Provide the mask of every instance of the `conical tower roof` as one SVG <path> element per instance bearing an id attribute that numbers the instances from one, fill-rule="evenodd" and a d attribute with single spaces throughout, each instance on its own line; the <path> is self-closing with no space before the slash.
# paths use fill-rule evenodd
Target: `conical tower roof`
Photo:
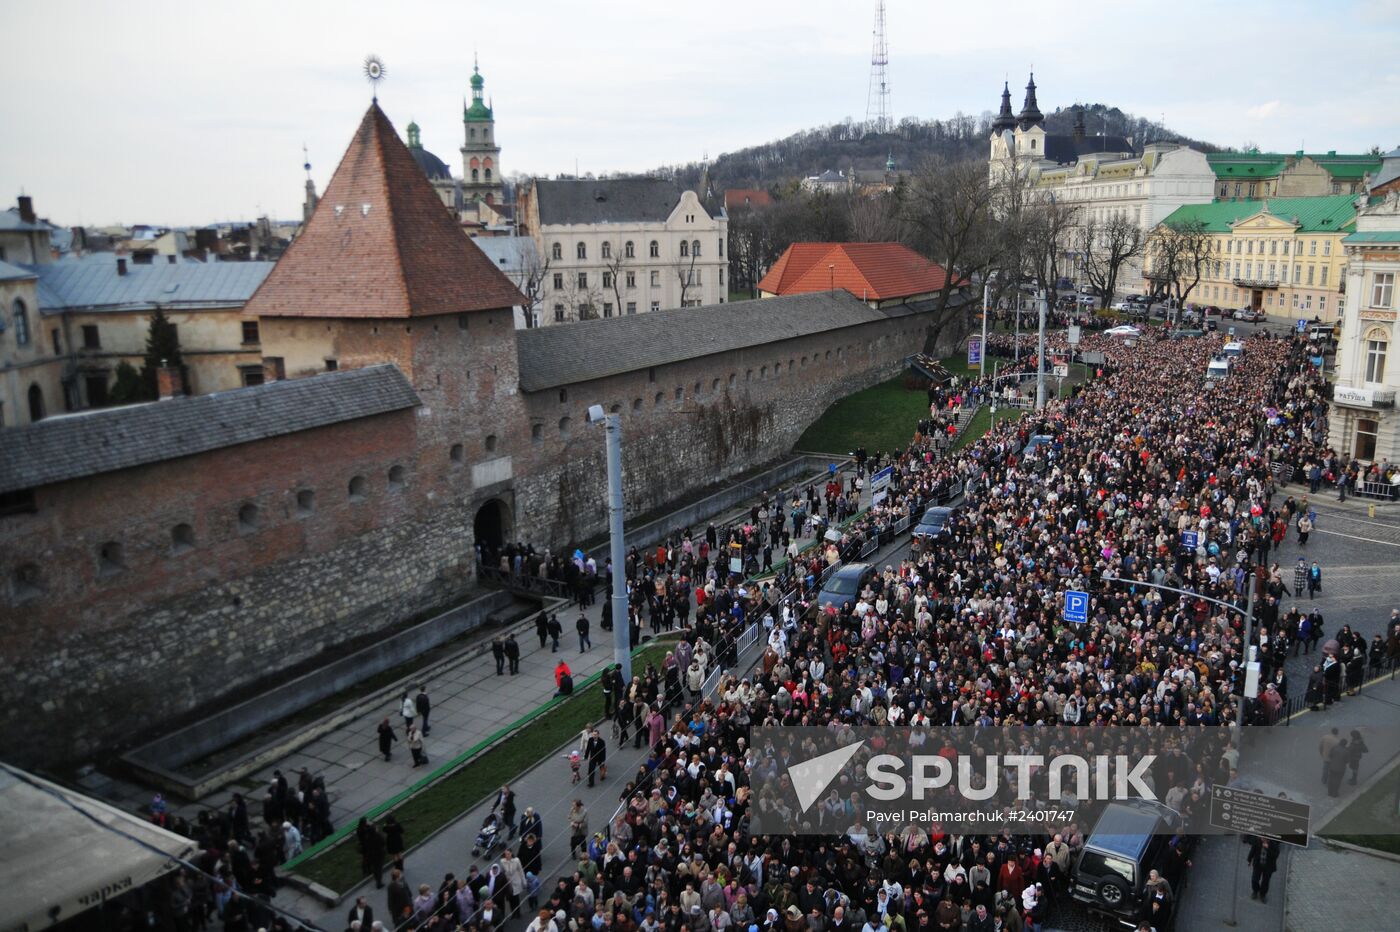
<path id="1" fill-rule="evenodd" d="M 254 316 L 337 318 L 407 318 L 506 308 L 526 303 L 518 289 L 465 234 L 432 187 L 378 104 L 372 103 L 305 228 L 245 306 L 246 313 Z"/>
<path id="2" fill-rule="evenodd" d="M 1029 77 L 1029 81 L 1026 87 L 1026 95 L 1022 110 L 1017 117 L 1023 129 L 1043 122 L 1043 116 L 1038 107 L 1036 96 L 1036 88 L 1032 71 Z"/>
<path id="3" fill-rule="evenodd" d="M 1012 110 L 1011 97 L 1009 90 L 1009 83 L 1005 82 L 1001 100 L 1000 112 L 992 125 L 993 131 L 999 134 L 1004 131 L 1015 128 L 1017 120 Z"/>

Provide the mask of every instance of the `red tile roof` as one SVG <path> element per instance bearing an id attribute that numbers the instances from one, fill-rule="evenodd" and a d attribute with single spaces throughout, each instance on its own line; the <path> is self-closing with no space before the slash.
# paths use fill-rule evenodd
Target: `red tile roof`
<path id="1" fill-rule="evenodd" d="M 512 307 L 526 301 L 509 279 L 472 243 L 440 199 L 377 103 L 371 104 L 309 222 L 246 305 L 246 314 L 274 317 L 408 318 Z"/>
<path id="2" fill-rule="evenodd" d="M 747 206 L 752 207 L 770 206 L 773 201 L 768 191 L 760 189 L 730 189 L 725 191 L 725 206 L 726 210 Z"/>
<path id="3" fill-rule="evenodd" d="M 890 300 L 937 292 L 944 288 L 948 275 L 943 268 L 899 243 L 795 243 L 789 247 L 759 283 L 760 290 L 779 295 L 815 292 L 841 288 L 864 300 Z"/>

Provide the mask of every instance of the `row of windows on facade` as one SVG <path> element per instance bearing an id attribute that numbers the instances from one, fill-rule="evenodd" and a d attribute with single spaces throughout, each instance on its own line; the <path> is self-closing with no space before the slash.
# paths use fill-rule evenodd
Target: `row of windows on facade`
<path id="1" fill-rule="evenodd" d="M 1259 182 L 1236 182 L 1233 186 L 1233 196 L 1237 198 L 1242 197 L 1254 198 L 1259 196 Z M 1348 185 L 1344 191 L 1341 182 L 1333 181 L 1330 188 L 1332 194 L 1353 193 L 1357 190 L 1355 185 Z M 1221 183 L 1219 187 L 1219 197 L 1230 197 L 1230 183 Z M 1262 190 L 1264 197 L 1268 197 L 1272 192 L 1272 187 L 1270 183 L 1264 182 Z"/>
<path id="2" fill-rule="evenodd" d="M 677 272 L 677 279 L 685 285 L 699 285 L 703 283 L 703 269 L 682 269 Z M 616 278 L 614 272 L 606 271 L 601 274 L 601 288 L 613 289 Z M 637 286 L 637 272 L 628 270 L 623 276 L 624 287 L 634 290 Z M 576 272 L 574 281 L 579 289 L 588 289 L 590 280 L 588 272 Z M 560 291 L 565 289 L 565 272 L 554 272 L 552 279 L 553 290 Z M 649 285 L 654 288 L 661 286 L 661 270 L 649 270 Z M 724 266 L 717 269 L 718 275 L 717 280 L 719 285 L 724 285 Z"/>
<path id="3" fill-rule="evenodd" d="M 1249 238 L 1251 239 L 1224 239 L 1225 246 L 1223 251 L 1228 254 L 1232 253 L 1236 254 L 1253 255 L 1257 244 L 1258 254 L 1264 256 L 1267 241 L 1270 255 L 1279 255 L 1281 246 L 1281 255 L 1288 256 L 1290 247 L 1294 240 L 1280 239 Z M 1321 255 L 1329 257 L 1332 253 L 1332 240 L 1323 239 Z M 1318 240 L 1308 240 L 1308 256 L 1318 256 Z M 1304 241 L 1299 238 L 1293 248 L 1295 256 L 1303 256 Z M 1221 238 L 1212 238 L 1214 252 L 1221 252 Z"/>
<path id="4" fill-rule="evenodd" d="M 1249 305 L 1251 288 L 1239 288 L 1229 285 L 1202 285 L 1201 297 L 1215 301 L 1222 300 L 1229 302 L 1232 298 L 1242 305 Z M 1314 311 L 1312 293 L 1300 295 L 1294 292 L 1291 303 L 1293 310 Z M 1266 291 L 1264 295 L 1264 303 L 1268 308 L 1288 309 L 1288 300 L 1284 294 L 1279 294 L 1276 303 L 1273 291 Z M 1328 298 L 1326 294 L 1317 296 L 1317 311 L 1325 313 L 1328 308 Z M 1345 298 L 1338 295 L 1336 309 L 1339 316 L 1344 312 Z"/>
<path id="5" fill-rule="evenodd" d="M 1231 276 L 1231 264 L 1227 262 L 1215 261 L 1213 265 L 1213 278 L 1229 277 L 1253 280 L 1257 269 L 1258 279 L 1273 282 L 1289 283 L 1289 266 L 1285 262 L 1281 267 L 1276 263 L 1269 263 L 1266 268 L 1264 261 L 1256 264 L 1252 261 L 1235 261 L 1233 265 L 1233 276 Z M 1315 265 L 1310 264 L 1306 266 L 1306 282 L 1304 283 L 1304 266 L 1296 263 L 1293 267 L 1292 284 L 1318 285 L 1323 288 L 1329 284 L 1330 266 L 1322 265 L 1319 274 Z M 1207 264 L 1207 275 L 1210 275 L 1210 266 Z"/>
<path id="6" fill-rule="evenodd" d="M 701 240 L 686 241 L 682 239 L 679 244 L 679 256 L 684 258 L 701 257 Z M 605 240 L 600 247 L 601 259 L 610 259 L 614 258 L 612 244 Z M 623 258 L 636 258 L 635 243 L 629 240 L 623 244 Z M 588 257 L 587 244 L 581 241 L 576 244 L 576 259 L 585 261 Z M 563 244 L 555 241 L 552 245 L 552 259 L 563 260 Z M 660 258 L 660 241 L 652 240 L 649 244 L 649 257 Z M 724 238 L 717 239 L 719 257 L 724 257 Z"/>

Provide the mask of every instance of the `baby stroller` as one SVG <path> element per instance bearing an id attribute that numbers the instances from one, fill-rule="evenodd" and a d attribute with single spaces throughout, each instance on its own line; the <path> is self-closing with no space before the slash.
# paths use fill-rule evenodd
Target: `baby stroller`
<path id="1" fill-rule="evenodd" d="M 486 818 L 476 838 L 472 851 L 473 858 L 484 855 L 489 858 L 496 849 L 504 846 L 505 840 L 501 835 L 499 818 L 495 813 L 491 813 Z"/>

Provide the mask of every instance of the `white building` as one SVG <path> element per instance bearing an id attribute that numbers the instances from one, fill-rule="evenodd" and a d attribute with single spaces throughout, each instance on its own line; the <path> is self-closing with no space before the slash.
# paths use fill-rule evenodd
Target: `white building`
<path id="1" fill-rule="evenodd" d="M 1009 87 L 1004 86 L 1000 112 L 993 125 L 989 157 L 989 177 L 995 182 L 1014 171 L 1040 193 L 1079 207 L 1078 222 L 1094 221 L 1101 223 L 1117 216 L 1131 218 L 1145 235 L 1181 205 L 1211 203 L 1216 176 L 1204 153 L 1172 143 L 1156 143 L 1135 147 L 1132 138 L 1087 134 L 1082 111 L 1076 110 L 1072 134 L 1047 134 L 1036 100 L 1036 88 L 1032 74 L 1021 113 L 1012 114 Z M 1118 278 L 1126 287 L 1140 284 L 1142 263 L 1140 258 L 1125 266 Z M 1073 251 L 1073 243 L 1065 244 L 1068 253 Z"/>
<path id="2" fill-rule="evenodd" d="M 536 180 L 522 187 L 517 199 L 517 219 L 523 232 L 535 239 L 543 281 L 539 318 L 543 325 L 676 308 L 724 303 L 727 297 L 726 214 L 708 212 L 694 191 L 683 191 L 672 182 L 649 178 Z"/>
<path id="3" fill-rule="evenodd" d="M 1400 191 L 1396 191 L 1374 206 L 1359 208 L 1356 218 L 1356 231 L 1343 240 L 1348 262 L 1346 282 L 1348 298 L 1342 320 L 1342 338 L 1338 349 L 1331 418 L 1329 422 L 1329 445 L 1338 451 L 1368 463 L 1377 461 L 1400 462 L 1400 418 L 1395 409 L 1396 394 L 1400 386 L 1400 364 L 1388 360 L 1390 346 L 1400 334 L 1397 328 L 1397 293 L 1400 276 Z"/>

